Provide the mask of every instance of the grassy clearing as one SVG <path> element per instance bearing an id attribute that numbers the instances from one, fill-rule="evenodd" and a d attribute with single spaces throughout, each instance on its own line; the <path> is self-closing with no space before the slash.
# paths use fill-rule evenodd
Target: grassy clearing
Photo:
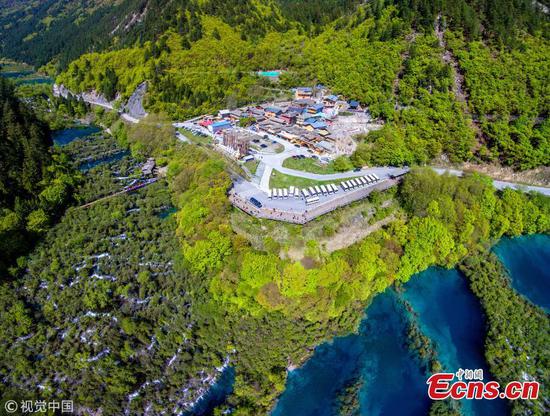
<path id="1" fill-rule="evenodd" d="M 189 131 L 184 129 L 178 129 L 178 131 L 194 143 L 197 144 L 201 144 L 205 145 L 211 143 L 211 138 L 209 137 L 205 137 L 196 135 Z"/>
<path id="2" fill-rule="evenodd" d="M 244 165 L 250 172 L 253 176 L 255 174 L 258 166 L 260 162 L 257 160 L 252 160 L 244 163 Z"/>
<path id="3" fill-rule="evenodd" d="M 317 159 L 313 158 L 295 159 L 291 157 L 284 160 L 283 167 L 312 173 L 321 174 L 328 174 L 335 173 L 338 172 L 334 169 L 333 162 L 326 164 L 320 163 Z"/>
<path id="4" fill-rule="evenodd" d="M 338 183 L 338 180 L 325 181 L 321 181 L 305 178 L 298 177 L 284 174 L 274 170 L 272 173 L 270 180 L 270 188 L 286 188 L 290 186 L 293 186 L 301 188 L 311 186 L 332 183 Z"/>

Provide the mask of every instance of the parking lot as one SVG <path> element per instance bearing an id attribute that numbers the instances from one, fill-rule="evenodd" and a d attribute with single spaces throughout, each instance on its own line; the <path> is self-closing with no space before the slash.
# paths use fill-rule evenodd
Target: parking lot
<path id="1" fill-rule="evenodd" d="M 398 180 L 386 178 L 370 185 L 357 188 L 346 192 L 340 187 L 337 193 L 326 195 L 318 195 L 319 200 L 315 204 L 307 205 L 305 198 L 286 198 L 269 199 L 267 194 L 243 180 L 235 182 L 234 187 L 231 191 L 229 197 L 232 203 L 237 207 L 253 216 L 287 222 L 301 224 L 307 223 L 317 217 L 325 214 L 338 208 L 367 197 L 373 190 L 384 190 L 396 184 Z M 250 200 L 256 200 L 259 204 L 253 202 Z"/>

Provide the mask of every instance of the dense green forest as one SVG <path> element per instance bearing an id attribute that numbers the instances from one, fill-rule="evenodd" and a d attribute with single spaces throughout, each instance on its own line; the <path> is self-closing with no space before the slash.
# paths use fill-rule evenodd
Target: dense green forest
<path id="1" fill-rule="evenodd" d="M 335 19 L 340 25 L 358 18 L 353 14 L 362 2 L 355 0 L 309 0 L 305 1 L 285 0 L 232 0 L 228 1 L 212 0 L 118 0 L 114 2 L 102 0 L 81 0 L 68 2 L 60 0 L 35 1 L 29 0 L 19 2 L 1 0 L 0 8 L 0 54 L 13 59 L 37 65 L 43 65 L 54 59 L 57 68 L 65 68 L 70 61 L 87 52 L 124 47 L 158 39 L 158 35 L 172 28 L 184 36 L 187 42 L 194 42 L 202 37 L 201 17 L 205 15 L 215 16 L 239 30 L 243 37 L 259 38 L 274 30 L 282 33 L 294 27 L 306 33 L 318 33 Z M 460 29 L 473 40 L 482 36 L 512 46 L 517 43 L 516 34 L 527 30 L 531 35 L 540 30 L 548 37 L 548 20 L 537 4 L 529 0 L 514 1 L 510 0 L 440 0 L 436 1 L 416 0 L 374 0 L 366 5 L 377 17 L 386 6 L 396 5 L 401 19 L 418 30 L 431 28 L 436 16 L 441 13 L 452 29 Z"/>
<path id="2" fill-rule="evenodd" d="M 461 179 L 418 169 L 408 176 L 397 194 L 406 215 L 351 247 L 329 254 L 313 246 L 307 249 L 314 262 L 312 269 L 279 257 L 277 245 L 265 244 L 265 251 L 254 250 L 246 239 L 233 231 L 229 220 L 232 208 L 225 194 L 230 182 L 224 161 L 202 147 L 167 144 L 161 131 L 153 143 L 147 134 L 140 134 L 117 123 L 111 128 L 120 142 L 141 153 L 145 146 L 160 159 L 168 160 L 168 187 L 164 181 L 141 191 L 84 209 L 72 209 L 48 232 L 43 243 L 21 264 L 27 270 L 20 279 L 4 286 L 1 301 L 13 313 L 1 315 L 5 325 L 13 329 L 5 333 L 4 360 L 1 370 L 8 381 L 3 394 L 34 398 L 39 390 L 35 376 L 39 372 L 44 398 L 72 397 L 87 409 L 102 409 L 105 414 L 117 414 L 121 408 L 139 409 L 148 404 L 160 409 L 169 404 L 185 406 L 175 398 L 184 381 L 189 387 L 188 401 L 202 387 L 198 374 L 209 374 L 227 358 L 236 371 L 234 392 L 226 404 L 243 416 L 266 413 L 284 387 L 288 366 L 301 364 L 311 353 L 310 347 L 339 334 L 356 329 L 366 304 L 395 281 L 405 282 L 414 274 L 434 264 L 452 268 L 470 252 L 485 247 L 500 236 L 549 231 L 550 206 L 546 198 L 513 191 L 496 192 L 485 178 L 475 175 Z M 89 170 L 74 199 L 84 202 L 109 194 L 136 176 L 138 165 L 133 158 L 125 157 L 118 161 Z M 99 137 L 72 142 L 65 150 L 70 157 L 83 161 L 117 149 L 116 139 Z M 162 212 L 174 203 L 179 211 L 165 219 Z"/>
<path id="3" fill-rule="evenodd" d="M 8 266 L 12 265 L 15 259 L 29 250 L 37 237 L 48 229 L 53 220 L 61 215 L 64 208 L 71 198 L 72 189 L 78 181 L 78 175 L 74 173 L 65 155 L 52 150 L 52 141 L 48 125 L 36 117 L 35 113 L 17 98 L 12 84 L 0 77 L 0 275 L 6 276 Z"/>

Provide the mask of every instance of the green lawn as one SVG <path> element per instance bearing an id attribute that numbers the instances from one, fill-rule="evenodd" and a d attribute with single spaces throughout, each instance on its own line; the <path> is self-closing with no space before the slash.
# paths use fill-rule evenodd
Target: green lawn
<path id="1" fill-rule="evenodd" d="M 250 172 L 253 176 L 255 174 L 258 166 L 260 162 L 257 160 L 252 160 L 244 163 L 244 165 Z"/>
<path id="2" fill-rule="evenodd" d="M 316 159 L 313 158 L 295 159 L 291 157 L 284 160 L 283 167 L 302 171 L 307 172 L 319 174 L 327 174 L 336 173 L 332 161 L 327 164 L 323 164 Z"/>
<path id="3" fill-rule="evenodd" d="M 272 173 L 270 180 L 270 188 L 286 188 L 290 186 L 293 186 L 301 188 L 311 186 L 332 183 L 338 184 L 340 182 L 339 180 L 325 181 L 321 181 L 287 175 L 274 170 Z"/>
<path id="4" fill-rule="evenodd" d="M 182 134 L 194 143 L 197 144 L 206 144 L 211 143 L 211 138 L 209 137 L 205 137 L 196 135 L 189 131 L 184 129 L 179 129 L 179 132 Z"/>

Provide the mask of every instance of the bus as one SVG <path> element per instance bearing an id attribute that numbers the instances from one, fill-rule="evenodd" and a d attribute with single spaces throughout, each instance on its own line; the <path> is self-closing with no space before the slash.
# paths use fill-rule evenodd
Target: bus
<path id="1" fill-rule="evenodd" d="M 310 194 L 313 196 L 315 196 L 317 193 L 313 187 L 309 187 L 308 189 Z"/>
<path id="2" fill-rule="evenodd" d="M 334 193 L 337 193 L 338 191 L 338 187 L 334 184 L 330 184 L 330 185 L 332 188 Z"/>
<path id="3" fill-rule="evenodd" d="M 309 198 L 310 195 L 308 191 L 306 190 L 308 189 L 303 188 L 301 191 L 305 199 L 306 197 L 306 199 Z"/>
<path id="4" fill-rule="evenodd" d="M 332 194 L 333 192 L 332 184 L 328 184 L 327 183 L 326 188 L 328 192 L 328 194 Z"/>
<path id="5" fill-rule="evenodd" d="M 250 202 L 258 208 L 262 208 L 262 205 L 256 198 L 252 197 L 250 198 Z"/>
<path id="6" fill-rule="evenodd" d="M 322 192 L 320 188 L 318 187 L 320 186 L 314 186 L 314 188 L 316 192 L 317 196 L 318 195 L 322 194 Z"/>
<path id="7" fill-rule="evenodd" d="M 289 195 L 288 196 L 288 191 L 285 187 L 283 190 L 283 195 L 285 199 L 287 199 Z"/>
<path id="8" fill-rule="evenodd" d="M 371 179 L 372 182 L 376 182 L 377 180 L 375 176 L 371 174 L 368 174 L 370 175 L 366 175 Z"/>
<path id="9" fill-rule="evenodd" d="M 299 199 L 300 197 L 300 192 L 298 188 L 296 187 L 294 190 L 294 197 L 295 199 Z"/>
<path id="10" fill-rule="evenodd" d="M 272 199 L 272 191 L 270 188 L 268 191 L 268 199 Z"/>
<path id="11" fill-rule="evenodd" d="M 371 178 L 370 178 L 366 175 L 362 177 L 368 182 L 366 183 L 371 184 L 373 182 Z"/>
<path id="12" fill-rule="evenodd" d="M 278 188 L 276 189 L 277 193 L 277 197 L 278 199 L 282 198 L 282 190 Z"/>
<path id="13" fill-rule="evenodd" d="M 319 197 L 316 196 L 312 196 L 314 197 L 306 198 L 306 205 L 311 205 L 316 203 L 319 202 Z"/>
<path id="14" fill-rule="evenodd" d="M 294 186 L 290 186 L 289 189 L 289 194 L 292 195 L 294 194 L 295 187 Z"/>
<path id="15" fill-rule="evenodd" d="M 363 185 L 367 185 L 368 183 L 363 177 L 359 177 L 358 179 Z"/>
<path id="16" fill-rule="evenodd" d="M 340 186 L 341 184 L 341 186 L 344 190 L 346 192 L 348 191 L 348 187 L 347 183 L 343 181 L 344 182 L 341 182 Z"/>
<path id="17" fill-rule="evenodd" d="M 324 185 L 320 185 L 321 190 L 323 194 L 323 195 L 327 195 L 328 192 L 326 187 Z"/>
<path id="18" fill-rule="evenodd" d="M 376 179 L 374 180 L 379 181 L 380 180 L 378 176 L 377 175 L 373 173 L 372 176 Z"/>

